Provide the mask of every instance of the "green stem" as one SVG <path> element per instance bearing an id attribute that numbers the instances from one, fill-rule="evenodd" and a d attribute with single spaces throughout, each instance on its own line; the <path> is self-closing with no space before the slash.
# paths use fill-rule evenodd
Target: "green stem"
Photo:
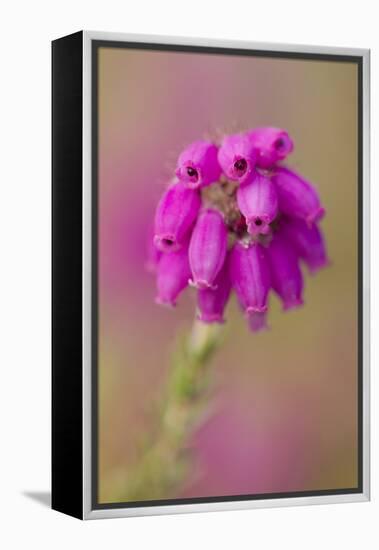
<path id="1" fill-rule="evenodd" d="M 180 341 L 173 356 L 165 392 L 157 414 L 157 422 L 150 439 L 144 448 L 140 460 L 135 468 L 128 477 L 123 495 L 120 500 L 126 501 L 153 500 L 173 496 L 175 490 L 183 480 L 188 467 L 188 451 L 186 447 L 195 428 L 199 421 L 207 400 L 208 376 L 207 368 L 220 341 L 221 332 L 219 325 L 207 325 L 195 320 L 191 334 Z"/>

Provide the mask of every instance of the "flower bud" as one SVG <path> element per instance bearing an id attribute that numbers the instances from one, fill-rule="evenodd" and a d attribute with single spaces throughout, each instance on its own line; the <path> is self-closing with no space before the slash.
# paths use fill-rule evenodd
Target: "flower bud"
<path id="1" fill-rule="evenodd" d="M 327 254 L 325 242 L 323 235 L 317 224 L 313 224 L 310 228 L 303 220 L 292 219 L 283 223 L 283 227 L 280 229 L 281 233 L 292 243 L 298 255 L 307 265 L 311 273 L 315 273 L 320 269 L 328 265 L 329 261 Z"/>
<path id="2" fill-rule="evenodd" d="M 240 304 L 246 315 L 251 330 L 256 331 L 266 328 L 266 312 L 268 308 L 267 301 L 271 283 L 269 266 L 267 260 L 265 250 L 260 244 L 254 243 L 247 248 L 237 241 L 230 254 L 229 271 L 232 285 L 237 295 Z"/>
<path id="3" fill-rule="evenodd" d="M 189 188 L 196 189 L 206 186 L 218 180 L 221 174 L 221 169 L 217 159 L 218 149 L 214 144 L 206 141 L 196 141 L 188 146 L 180 155 L 178 159 L 176 173 L 179 180 L 187 184 Z"/>
<path id="4" fill-rule="evenodd" d="M 257 173 L 251 183 L 239 187 L 237 191 L 237 202 L 240 210 L 246 219 L 248 231 L 253 236 L 260 234 L 268 234 L 271 230 L 269 225 L 276 217 L 278 213 L 278 202 L 276 190 L 274 185 L 270 179 Z"/>
<path id="5" fill-rule="evenodd" d="M 316 190 L 310 183 L 292 171 L 286 168 L 280 167 L 276 171 L 272 179 L 276 187 L 279 203 L 279 210 L 284 213 L 292 217 L 303 219 L 310 225 L 322 218 L 325 212 L 320 203 L 320 199 Z"/>
<path id="6" fill-rule="evenodd" d="M 293 143 L 287 132 L 281 129 L 270 127 L 256 128 L 248 134 L 257 152 L 256 166 L 266 169 L 270 168 L 278 162 L 285 159 L 293 150 Z"/>
<path id="7" fill-rule="evenodd" d="M 224 173 L 230 180 L 237 181 L 241 184 L 244 184 L 250 182 L 255 173 L 256 152 L 252 142 L 246 134 L 235 134 L 225 137 L 218 153 L 218 160 Z"/>
<path id="8" fill-rule="evenodd" d="M 288 241 L 281 235 L 278 232 L 273 238 L 267 250 L 267 254 L 270 266 L 272 286 L 283 302 L 283 309 L 286 310 L 297 307 L 303 304 L 302 296 L 303 284 L 303 277 L 298 262 L 297 255 L 290 241 Z"/>
<path id="9" fill-rule="evenodd" d="M 224 323 L 223 315 L 224 309 L 230 295 L 231 285 L 227 264 L 227 260 L 225 260 L 224 265 L 215 280 L 215 288 L 206 288 L 198 290 L 197 298 L 199 311 L 198 319 L 206 323 Z"/>
<path id="10" fill-rule="evenodd" d="M 198 288 L 215 287 L 215 280 L 224 263 L 227 247 L 227 229 L 223 218 L 219 211 L 211 209 L 206 209 L 201 212 L 192 233 L 189 249 L 189 258 L 192 274 L 192 279 L 191 284 Z"/>
<path id="11" fill-rule="evenodd" d="M 177 250 L 181 247 L 192 227 L 198 214 L 201 202 L 198 192 L 190 189 L 184 184 L 180 182 L 172 185 L 168 188 L 162 197 L 158 205 L 155 216 L 155 233 L 154 242 L 157 248 L 164 252 L 169 252 Z"/>
<path id="12" fill-rule="evenodd" d="M 172 253 L 163 254 L 158 264 L 157 279 L 157 292 L 156 303 L 173 307 L 176 305 L 176 300 L 179 294 L 188 286 L 188 282 L 191 274 L 188 257 L 188 245 L 187 245 Z"/>

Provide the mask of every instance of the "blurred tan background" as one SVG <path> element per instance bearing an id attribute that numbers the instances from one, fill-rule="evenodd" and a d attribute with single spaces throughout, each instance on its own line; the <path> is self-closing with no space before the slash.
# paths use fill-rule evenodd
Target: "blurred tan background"
<path id="1" fill-rule="evenodd" d="M 172 498 L 349 488 L 357 485 L 357 67 L 347 63 L 290 60 L 101 48 L 99 56 L 99 482 L 100 502 L 114 502 L 120 492 L 117 482 L 138 460 L 138 442 L 152 425 L 151 404 L 162 392 L 176 332 L 191 325 L 194 314 L 194 291 L 189 289 L 173 312 L 154 305 L 155 280 L 145 269 L 145 246 L 156 203 L 167 180 L 171 177 L 177 155 L 186 144 L 203 136 L 264 125 L 286 128 L 294 140 L 296 148 L 288 163 L 317 186 L 327 213 L 323 223 L 332 265 L 313 277 L 305 274 L 305 307 L 294 312 L 283 313 L 275 296 L 270 297 L 270 332 L 254 335 L 249 333 L 233 299 L 228 309 L 225 343 L 213 362 L 214 387 L 208 416 L 191 441 L 194 459 L 188 475 Z"/>

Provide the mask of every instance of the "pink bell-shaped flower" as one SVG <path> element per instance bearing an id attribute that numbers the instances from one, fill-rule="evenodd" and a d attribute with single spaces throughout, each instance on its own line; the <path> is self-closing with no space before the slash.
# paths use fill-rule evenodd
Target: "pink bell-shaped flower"
<path id="1" fill-rule="evenodd" d="M 228 301 L 231 289 L 231 284 L 228 269 L 228 264 L 226 259 L 223 267 L 215 279 L 215 288 L 198 289 L 197 299 L 199 312 L 198 315 L 198 319 L 206 323 L 223 323 L 224 321 L 223 314 L 225 306 Z"/>
<path id="2" fill-rule="evenodd" d="M 283 160 L 292 152 L 294 147 L 291 139 L 286 131 L 282 129 L 271 127 L 264 127 L 260 128 L 256 128 L 248 134 L 257 153 L 256 164 L 259 168 L 269 169 L 275 165 L 279 161 Z"/>
<path id="3" fill-rule="evenodd" d="M 289 216 L 305 220 L 309 225 L 320 220 L 323 216 L 325 211 L 321 204 L 317 191 L 310 183 L 288 168 L 280 167 L 276 171 L 272 179 L 276 187 L 279 203 L 279 208 L 281 212 Z"/>
<path id="4" fill-rule="evenodd" d="M 221 174 L 221 169 L 219 165 L 217 157 L 218 153 L 218 148 L 213 143 L 201 140 L 192 143 L 181 153 L 178 159 L 176 171 L 176 175 L 180 181 L 186 183 L 189 188 L 196 189 L 204 187 L 217 181 Z"/>
<path id="5" fill-rule="evenodd" d="M 246 219 L 248 231 L 253 236 L 270 233 L 270 224 L 276 217 L 278 213 L 278 202 L 276 190 L 274 185 L 269 178 L 257 173 L 251 183 L 239 187 L 237 194 L 237 200 L 239 209 Z"/>
<path id="6" fill-rule="evenodd" d="M 239 302 L 247 317 L 250 329 L 254 331 L 258 331 L 266 328 L 266 312 L 268 308 L 267 301 L 271 283 L 269 266 L 267 261 L 265 249 L 260 244 L 254 243 L 247 247 L 237 241 L 230 254 L 229 271 L 232 285 L 237 295 Z"/>
<path id="7" fill-rule="evenodd" d="M 246 134 L 233 134 L 235 135 L 226 136 L 223 141 L 218 153 L 218 160 L 226 176 L 231 180 L 243 184 L 250 182 L 254 176 L 255 172 L 256 151 L 253 144 Z"/>
<path id="8" fill-rule="evenodd" d="M 291 243 L 278 233 L 273 238 L 267 250 L 267 256 L 270 264 L 272 287 L 282 300 L 284 310 L 292 309 L 303 304 L 302 294 L 303 288 L 303 277 L 299 265 L 297 255 Z"/>
<path id="9" fill-rule="evenodd" d="M 166 191 L 162 197 L 158 205 L 155 216 L 155 231 L 154 242 L 156 247 L 163 252 L 171 252 L 179 249 L 182 245 L 193 226 L 200 208 L 201 200 L 198 192 L 188 188 L 184 183 L 180 182 L 171 185 Z"/>
<path id="10" fill-rule="evenodd" d="M 189 249 L 189 258 L 192 275 L 192 279 L 191 284 L 198 288 L 204 288 L 215 287 L 215 280 L 224 263 L 227 249 L 227 229 L 223 217 L 219 211 L 212 209 L 205 209 L 200 214 L 192 233 Z"/>
<path id="11" fill-rule="evenodd" d="M 188 286 L 188 282 L 191 274 L 188 257 L 188 246 L 181 246 L 183 247 L 174 252 L 163 254 L 159 262 L 157 270 L 157 290 L 156 303 L 172 307 L 176 305 L 177 296 Z"/>

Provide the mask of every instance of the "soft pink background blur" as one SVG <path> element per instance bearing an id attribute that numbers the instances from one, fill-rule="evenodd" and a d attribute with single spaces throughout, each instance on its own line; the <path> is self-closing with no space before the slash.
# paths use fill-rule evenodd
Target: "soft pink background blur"
<path id="1" fill-rule="evenodd" d="M 306 276 L 305 307 L 284 315 L 276 298 L 271 297 L 270 332 L 250 335 L 234 301 L 228 308 L 225 344 L 213 362 L 214 389 L 208 418 L 193 437 L 194 463 L 178 492 L 165 498 L 189 497 L 348 488 L 357 485 L 357 142 L 357 68 L 353 64 L 101 48 L 99 55 L 99 431 L 99 502 L 115 502 L 120 492 L 117 482 L 138 458 L 137 444 L 151 425 L 151 404 L 161 393 L 177 330 L 191 325 L 194 313 L 194 294 L 189 289 L 176 310 L 169 311 L 154 304 L 155 278 L 145 271 L 146 238 L 157 201 L 167 180 L 172 176 L 176 156 L 187 143 L 204 136 L 262 125 L 280 126 L 288 130 L 296 143 L 290 164 L 316 185 L 328 213 L 323 223 L 332 265 L 314 277 Z"/>

